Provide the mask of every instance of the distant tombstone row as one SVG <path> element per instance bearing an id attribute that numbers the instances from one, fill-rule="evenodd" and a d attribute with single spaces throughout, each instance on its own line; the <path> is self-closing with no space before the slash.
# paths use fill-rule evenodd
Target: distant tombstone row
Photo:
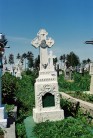
<path id="1" fill-rule="evenodd" d="M 20 59 L 17 64 L 13 67 L 13 75 L 20 78 L 21 80 L 22 76 L 21 77 L 22 70 L 22 64 L 20 63 Z"/>
<path id="2" fill-rule="evenodd" d="M 21 79 L 22 78 L 21 74 L 23 69 L 22 64 L 21 65 L 20 61 L 19 59 L 18 63 L 17 63 L 12 66 L 11 67 L 10 69 L 6 67 L 3 68 L 3 74 L 6 72 L 8 72 L 12 75 L 16 77 L 19 77 Z"/>

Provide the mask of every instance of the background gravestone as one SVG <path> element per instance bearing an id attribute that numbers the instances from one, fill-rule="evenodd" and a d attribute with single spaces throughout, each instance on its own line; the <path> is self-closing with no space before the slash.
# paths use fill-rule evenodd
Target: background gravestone
<path id="1" fill-rule="evenodd" d="M 90 64 L 90 73 L 91 77 L 90 86 L 90 93 L 93 94 L 93 62 L 91 63 Z"/>

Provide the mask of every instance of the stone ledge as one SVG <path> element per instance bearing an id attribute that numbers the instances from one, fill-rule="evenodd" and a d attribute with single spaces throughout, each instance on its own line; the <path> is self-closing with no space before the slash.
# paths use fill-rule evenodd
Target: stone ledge
<path id="1" fill-rule="evenodd" d="M 65 99 L 66 99 L 71 102 L 74 103 L 75 103 L 79 102 L 80 104 L 80 108 L 84 111 L 85 111 L 89 112 L 92 117 L 93 115 L 93 104 L 79 99 L 74 98 L 67 94 L 63 92 L 60 92 L 61 96 Z"/>

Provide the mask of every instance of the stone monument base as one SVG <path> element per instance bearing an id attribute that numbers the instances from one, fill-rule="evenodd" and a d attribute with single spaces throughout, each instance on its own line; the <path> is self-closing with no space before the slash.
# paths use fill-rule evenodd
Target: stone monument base
<path id="1" fill-rule="evenodd" d="M 54 109 L 51 107 L 47 108 L 42 109 L 44 110 L 38 111 L 35 107 L 33 110 L 33 116 L 34 122 L 38 123 L 48 121 L 46 120 L 53 121 L 57 121 L 65 119 L 64 118 L 64 110 L 60 109 Z"/>
<path id="2" fill-rule="evenodd" d="M 7 126 L 7 119 L 0 119 L 0 127 L 2 128 L 6 128 Z"/>
<path id="3" fill-rule="evenodd" d="M 7 126 L 7 119 L 4 119 L 4 116 L 5 112 L 4 111 L 4 107 L 0 107 L 0 127 L 2 128 L 6 128 Z"/>

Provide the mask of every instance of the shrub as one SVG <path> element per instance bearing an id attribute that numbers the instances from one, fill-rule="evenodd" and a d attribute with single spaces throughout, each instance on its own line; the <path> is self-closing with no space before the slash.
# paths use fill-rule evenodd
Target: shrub
<path id="1" fill-rule="evenodd" d="M 17 137 L 20 138 L 26 138 L 26 133 L 24 123 L 19 123 L 21 124 L 17 123 L 16 126 Z"/>
<path id="2" fill-rule="evenodd" d="M 14 105 L 10 105 L 6 104 L 5 105 L 6 112 L 9 112 L 14 109 Z"/>
<path id="3" fill-rule="evenodd" d="M 18 79 L 10 74 L 11 73 L 5 73 L 2 77 L 2 88 L 3 102 L 6 103 L 10 104 L 13 103 L 11 104 L 15 103 L 15 101 L 16 91 L 17 91 L 19 86 L 18 83 Z"/>
<path id="4" fill-rule="evenodd" d="M 5 134 L 4 133 L 4 132 L 0 126 L 0 136 Z"/>
<path id="5" fill-rule="evenodd" d="M 92 130 L 91 127 L 87 126 L 85 126 L 87 125 L 83 123 L 82 120 L 81 120 L 78 118 L 76 119 L 72 117 L 68 117 L 68 118 L 61 121 L 51 122 L 45 121 L 47 122 L 36 124 L 37 125 L 33 128 L 35 129 L 33 130 L 35 134 L 38 138 L 91 138 L 93 137 L 93 133 L 90 131 Z"/>

